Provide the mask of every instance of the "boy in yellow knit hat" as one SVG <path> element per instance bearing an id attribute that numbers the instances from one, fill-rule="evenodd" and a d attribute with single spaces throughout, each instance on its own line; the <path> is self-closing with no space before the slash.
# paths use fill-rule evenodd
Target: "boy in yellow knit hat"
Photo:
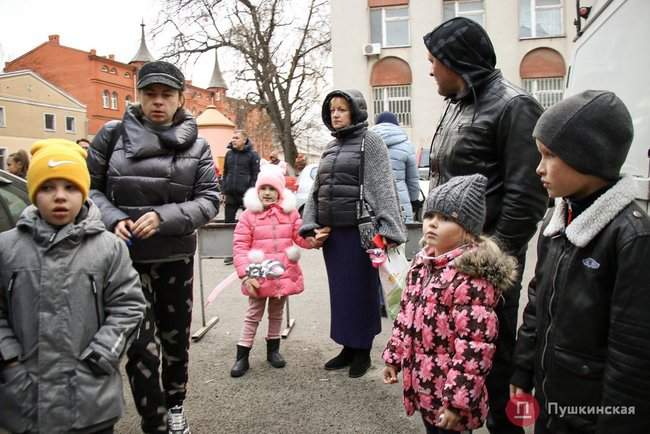
<path id="1" fill-rule="evenodd" d="M 125 243 L 104 228 L 98 208 L 88 198 L 90 179 L 85 160 L 86 152 L 76 143 L 61 139 L 49 139 L 36 142 L 31 149 L 32 159 L 27 175 L 29 197 L 33 205 L 26 208 L 14 229 L 0 233 L 0 403 L 0 428 L 13 432 L 66 432 L 111 433 L 123 410 L 121 377 L 119 373 L 119 361 L 130 337 L 144 316 L 144 301 L 138 276 L 132 266 Z"/>

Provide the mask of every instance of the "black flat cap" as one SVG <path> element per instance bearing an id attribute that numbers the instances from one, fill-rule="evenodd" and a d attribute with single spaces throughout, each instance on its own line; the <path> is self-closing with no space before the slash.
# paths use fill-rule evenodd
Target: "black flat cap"
<path id="1" fill-rule="evenodd" d="M 138 73 L 137 89 L 142 89 L 153 84 L 162 84 L 178 90 L 184 90 L 185 79 L 183 74 L 177 67 L 170 63 L 163 61 L 155 61 L 144 64 Z"/>

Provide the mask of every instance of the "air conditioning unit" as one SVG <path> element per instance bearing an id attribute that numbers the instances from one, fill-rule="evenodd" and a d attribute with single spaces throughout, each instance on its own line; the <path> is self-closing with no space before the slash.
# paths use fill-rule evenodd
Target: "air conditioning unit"
<path id="1" fill-rule="evenodd" d="M 363 54 L 367 56 L 379 55 L 381 51 L 381 44 L 379 43 L 368 43 L 363 46 Z"/>

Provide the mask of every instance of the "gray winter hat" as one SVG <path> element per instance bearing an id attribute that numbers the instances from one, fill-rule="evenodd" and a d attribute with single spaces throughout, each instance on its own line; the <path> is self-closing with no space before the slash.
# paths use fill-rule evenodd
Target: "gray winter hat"
<path id="1" fill-rule="evenodd" d="M 633 126 L 630 114 L 623 102 L 611 91 L 587 90 L 563 100 L 547 109 L 540 117 L 533 131 L 533 136 L 541 142 L 562 160 L 576 170 L 584 174 L 597 176 L 607 180 L 615 180 L 619 178 L 621 169 L 630 148 L 633 137 Z"/>
<path id="2" fill-rule="evenodd" d="M 452 218 L 466 230 L 475 235 L 480 235 L 486 218 L 486 197 L 487 177 L 479 174 L 464 176 L 457 176 L 430 191 L 425 206 L 425 213 L 439 213 Z"/>

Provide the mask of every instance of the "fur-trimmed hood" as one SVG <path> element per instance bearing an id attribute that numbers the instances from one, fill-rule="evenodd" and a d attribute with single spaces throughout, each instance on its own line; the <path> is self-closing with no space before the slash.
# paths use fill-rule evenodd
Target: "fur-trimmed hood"
<path id="1" fill-rule="evenodd" d="M 257 213 L 264 211 L 263 205 L 258 195 L 256 188 L 253 188 L 248 189 L 244 196 L 243 202 L 246 209 L 252 212 Z M 294 194 L 290 190 L 286 189 L 282 192 L 282 198 L 278 204 L 280 206 L 284 213 L 288 214 L 296 209 L 296 199 Z"/>
<path id="2" fill-rule="evenodd" d="M 564 231 L 568 240 L 577 247 L 584 247 L 590 242 L 627 206 L 636 198 L 636 185 L 632 177 L 624 176 L 613 186 L 597 199 L 565 228 L 566 201 L 562 198 L 556 198 L 553 213 L 549 222 L 543 232 L 543 236 L 550 237 Z"/>
<path id="3" fill-rule="evenodd" d="M 508 290 L 514 283 L 518 277 L 517 262 L 515 258 L 503 252 L 494 241 L 488 239 L 484 239 L 476 248 L 467 250 L 462 255 L 455 259 L 454 264 L 457 270 L 474 278 L 481 278 L 487 280 L 502 292 Z"/>

